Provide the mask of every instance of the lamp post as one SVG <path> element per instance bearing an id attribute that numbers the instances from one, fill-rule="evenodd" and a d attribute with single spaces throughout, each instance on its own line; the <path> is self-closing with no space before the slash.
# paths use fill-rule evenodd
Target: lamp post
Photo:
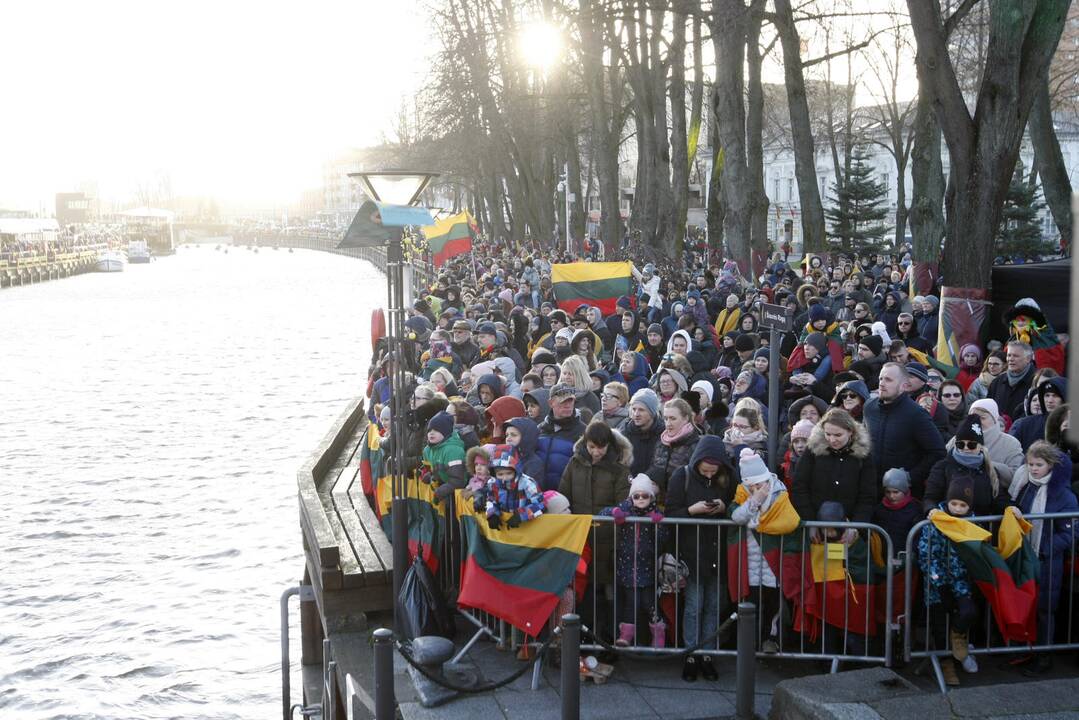
<path id="1" fill-rule="evenodd" d="M 392 492 L 391 516 L 394 520 L 391 540 L 393 552 L 393 595 L 396 621 L 396 602 L 409 561 L 408 540 L 408 506 L 406 500 L 407 483 L 404 471 L 407 402 L 404 396 L 406 376 L 404 353 L 405 302 L 406 298 L 404 270 L 405 266 L 401 231 L 390 233 L 386 251 L 386 266 L 388 310 L 389 316 L 388 338 L 391 355 L 391 435 L 393 439 Z M 365 193 L 374 202 L 402 206 L 417 206 L 423 192 L 438 173 L 406 170 L 383 170 L 378 171 L 350 173 L 349 177 L 359 180 Z"/>

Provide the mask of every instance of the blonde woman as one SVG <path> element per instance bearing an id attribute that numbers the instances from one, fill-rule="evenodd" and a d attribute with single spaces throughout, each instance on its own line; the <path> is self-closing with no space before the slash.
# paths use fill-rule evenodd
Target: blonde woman
<path id="1" fill-rule="evenodd" d="M 599 399 L 592 390 L 592 381 L 589 375 L 589 369 L 584 359 L 578 355 L 570 355 L 561 364 L 560 383 L 574 387 L 576 395 L 576 409 L 588 409 L 592 415 L 598 414 L 601 410 Z"/>

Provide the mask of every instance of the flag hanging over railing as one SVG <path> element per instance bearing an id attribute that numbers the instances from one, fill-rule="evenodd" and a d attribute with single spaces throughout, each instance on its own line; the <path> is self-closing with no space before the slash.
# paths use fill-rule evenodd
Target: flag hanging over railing
<path id="1" fill-rule="evenodd" d="M 466 211 L 438 221 L 433 225 L 423 227 L 423 233 L 427 240 L 433 263 L 436 267 L 440 267 L 453 258 L 472 251 L 474 240 L 478 234 L 474 218 Z"/>
<path id="2" fill-rule="evenodd" d="M 464 559 L 457 605 L 488 612 L 535 638 L 558 605 L 560 594 L 573 583 L 579 559 L 587 541 L 592 520 L 590 515 L 542 515 L 511 529 L 504 523 L 499 531 L 490 529 L 484 512 L 476 512 L 471 499 L 465 499 L 457 490 L 456 508 L 464 545 Z"/>
<path id="3" fill-rule="evenodd" d="M 630 294 L 632 289 L 631 266 L 629 262 L 602 262 L 592 263 L 578 262 L 574 263 L 552 265 L 551 279 L 556 300 L 560 308 L 571 314 L 581 303 L 597 306 L 604 315 L 615 312 L 618 297 Z"/>

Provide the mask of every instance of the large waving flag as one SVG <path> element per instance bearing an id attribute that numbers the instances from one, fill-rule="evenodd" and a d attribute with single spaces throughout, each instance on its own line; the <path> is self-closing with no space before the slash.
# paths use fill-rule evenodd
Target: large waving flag
<path id="1" fill-rule="evenodd" d="M 423 231 L 428 243 L 429 249 L 432 255 L 434 265 L 439 268 L 452 258 L 472 251 L 474 238 L 478 235 L 475 221 L 466 210 L 457 214 L 438 221 L 433 225 L 423 227 Z"/>
<path id="2" fill-rule="evenodd" d="M 969 522 L 942 512 L 934 513 L 930 520 L 936 528 L 955 544 L 956 550 L 971 578 L 989 602 L 999 630 L 1006 640 L 1033 644 L 1036 640 L 1037 573 L 1038 568 L 1037 560 L 1025 537 L 1031 530 L 1031 524 L 1016 517 L 1014 507 L 1007 507 L 998 532 L 998 543 L 996 548 L 989 544 L 990 532 Z"/>
<path id="3" fill-rule="evenodd" d="M 579 262 L 566 264 L 553 264 L 551 278 L 554 292 L 559 308 L 571 313 L 582 303 L 597 306 L 604 315 L 615 312 L 618 297 L 631 293 L 632 288 L 631 264 L 627 262 L 602 262 L 594 263 Z"/>
<path id="4" fill-rule="evenodd" d="M 472 501 L 463 499 L 459 490 L 455 504 L 464 544 L 464 561 L 457 604 L 487 612 L 507 622 L 533 637 L 539 633 L 558 604 L 561 593 L 573 583 L 576 569 L 591 528 L 591 517 L 586 515 L 542 515 L 511 529 L 504 524 L 500 530 L 490 530 L 484 512 L 475 512 Z"/>

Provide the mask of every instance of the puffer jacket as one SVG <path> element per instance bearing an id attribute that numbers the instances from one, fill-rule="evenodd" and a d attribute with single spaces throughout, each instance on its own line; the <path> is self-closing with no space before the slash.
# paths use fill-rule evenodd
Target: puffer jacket
<path id="1" fill-rule="evenodd" d="M 934 465 L 926 482 L 923 506 L 926 514 L 945 500 L 948 488 L 955 479 L 962 477 L 970 478 L 973 484 L 974 500 L 971 510 L 976 515 L 999 515 L 1010 502 L 1007 490 L 1009 485 L 1001 482 L 987 452 L 983 449 L 984 464 L 976 468 L 969 468 L 956 461 L 952 455 L 954 450 L 950 451 L 945 459 L 941 460 Z"/>
<path id="2" fill-rule="evenodd" d="M 733 501 L 737 485 L 740 481 L 736 468 L 727 454 L 721 438 L 714 436 L 703 436 L 697 443 L 688 463 L 678 468 L 670 478 L 666 506 L 666 516 L 676 518 L 702 517 L 718 519 L 723 516 L 690 516 L 688 508 L 698 502 L 719 499 L 728 507 Z M 702 526 L 699 534 L 696 526 L 679 525 L 676 532 L 679 557 L 688 565 L 691 576 L 716 576 L 719 572 L 719 552 L 721 533 L 725 541 L 725 532 L 720 532 L 719 526 Z M 710 458 L 721 460 L 720 470 L 715 478 L 707 479 L 697 471 L 701 461 Z"/>
<path id="3" fill-rule="evenodd" d="M 933 465 L 945 455 L 943 438 L 927 413 L 905 394 L 901 394 L 893 403 L 882 403 L 879 398 L 872 398 L 863 407 L 863 416 L 870 435 L 873 459 L 878 479 L 890 468 L 905 468 L 910 475 L 912 492 L 916 497 L 923 496 L 926 479 Z"/>
<path id="4" fill-rule="evenodd" d="M 663 498 L 666 493 L 669 480 L 676 470 L 689 463 L 695 447 L 701 437 L 698 430 L 694 427 L 689 433 L 678 440 L 672 445 L 667 445 L 661 439 L 656 443 L 651 465 L 646 473 L 659 489 L 659 497 Z"/>
<path id="5" fill-rule="evenodd" d="M 966 568 L 959 555 L 951 545 L 953 543 L 931 523 L 924 527 L 920 535 L 917 546 L 919 566 L 925 579 L 924 588 L 925 601 L 928 606 L 941 603 L 940 587 L 948 587 L 957 597 L 971 597 L 972 591 Z M 943 512 L 947 512 L 946 503 L 942 502 L 934 506 Z M 972 520 L 973 516 L 966 516 L 964 520 Z"/>
<path id="6" fill-rule="evenodd" d="M 612 376 L 612 381 L 621 382 L 628 386 L 630 397 L 639 390 L 648 387 L 648 381 L 651 374 L 644 354 L 640 352 L 636 354 L 634 368 L 628 377 L 619 372 Z"/>
<path id="7" fill-rule="evenodd" d="M 424 463 L 430 467 L 432 481 L 440 484 L 448 484 L 456 489 L 463 489 L 467 483 L 467 475 L 465 465 L 466 452 L 463 442 L 458 434 L 454 432 L 436 446 L 426 445 L 423 449 L 422 454 Z"/>
<path id="8" fill-rule="evenodd" d="M 555 420 L 550 414 L 539 426 L 539 435 L 536 447 L 536 454 L 542 462 L 542 471 L 538 476 L 534 476 L 543 491 L 558 489 L 563 473 L 574 453 L 574 445 L 584 433 L 585 425 L 576 414 L 562 420 Z"/>
<path id="9" fill-rule="evenodd" d="M 812 431 L 805 451 L 797 464 L 791 490 L 791 501 L 802 520 L 815 520 L 821 504 L 827 501 L 839 502 L 843 506 L 846 517 L 855 522 L 870 522 L 878 496 L 876 475 L 870 451 L 869 433 L 863 426 L 858 424 L 847 446 L 840 450 L 833 450 L 826 441 L 822 424 L 818 424 Z"/>
<path id="10" fill-rule="evenodd" d="M 628 441 L 619 432 L 614 432 L 614 441 L 600 462 L 593 464 L 582 437 L 574 446 L 572 457 L 568 462 L 556 489 L 569 500 L 571 512 L 575 514 L 596 515 L 606 508 L 612 507 L 628 496 L 630 487 L 629 468 L 632 458 L 632 449 Z M 599 583 L 610 583 L 614 581 L 612 556 L 614 545 L 613 525 L 603 524 L 595 528 L 593 550 L 595 579 Z"/>

